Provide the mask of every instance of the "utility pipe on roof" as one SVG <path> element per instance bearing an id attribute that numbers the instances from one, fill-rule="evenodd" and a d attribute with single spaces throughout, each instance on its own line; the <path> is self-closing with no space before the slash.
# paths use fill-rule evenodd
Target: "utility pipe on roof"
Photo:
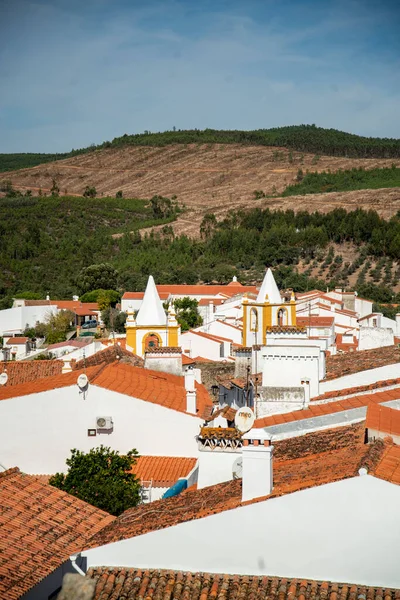
<path id="1" fill-rule="evenodd" d="M 76 554 L 74 554 L 69 557 L 73 568 L 81 575 L 85 577 L 86 575 L 85 573 L 76 563 L 77 558 L 82 554 L 78 553 Z"/>

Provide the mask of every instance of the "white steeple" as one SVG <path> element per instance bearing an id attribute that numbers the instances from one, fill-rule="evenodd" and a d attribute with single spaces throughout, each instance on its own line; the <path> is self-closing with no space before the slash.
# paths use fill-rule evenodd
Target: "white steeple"
<path id="1" fill-rule="evenodd" d="M 263 281 L 259 292 L 257 298 L 256 302 L 261 304 L 265 302 L 266 295 L 268 295 L 267 301 L 271 304 L 281 304 L 282 301 L 279 290 L 276 283 L 272 272 L 270 268 L 268 268 Z"/>
<path id="2" fill-rule="evenodd" d="M 141 307 L 138 312 L 136 319 L 136 324 L 140 326 L 148 325 L 150 326 L 165 325 L 167 318 L 156 288 L 153 276 L 150 275 L 147 284 Z"/>

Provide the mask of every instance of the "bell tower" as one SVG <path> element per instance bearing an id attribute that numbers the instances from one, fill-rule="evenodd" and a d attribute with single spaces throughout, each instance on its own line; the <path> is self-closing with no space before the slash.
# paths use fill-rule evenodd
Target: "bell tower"
<path id="1" fill-rule="evenodd" d="M 271 328 L 284 328 L 296 326 L 296 310 L 294 293 L 292 293 L 290 301 L 287 302 L 282 299 L 271 269 L 268 268 L 255 303 L 249 300 L 246 294 L 243 299 L 243 346 L 248 347 L 255 345 L 266 345 L 266 331 Z"/>

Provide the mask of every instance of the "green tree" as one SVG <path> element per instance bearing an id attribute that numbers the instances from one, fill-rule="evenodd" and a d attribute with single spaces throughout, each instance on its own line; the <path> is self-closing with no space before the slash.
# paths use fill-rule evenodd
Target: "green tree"
<path id="1" fill-rule="evenodd" d="M 200 234 L 202 239 L 209 239 L 215 230 L 217 226 L 217 220 L 215 214 L 211 213 L 207 213 L 202 220 L 200 227 Z"/>
<path id="2" fill-rule="evenodd" d="M 168 198 L 163 197 L 159 195 L 156 195 L 151 198 L 150 203 L 152 209 L 153 215 L 155 219 L 163 219 L 172 216 L 174 212 L 174 208 L 172 204 L 172 201 Z"/>
<path id="3" fill-rule="evenodd" d="M 63 310 L 55 314 L 51 313 L 46 319 L 46 328 L 45 339 L 48 344 L 58 343 L 66 340 L 66 333 L 73 328 L 74 314 L 68 310 Z"/>
<path id="4" fill-rule="evenodd" d="M 93 505 L 113 515 L 118 516 L 126 510 L 137 505 L 140 500 L 140 482 L 131 471 L 132 467 L 135 463 L 135 458 L 138 454 L 135 449 L 129 451 L 123 456 L 109 447 L 102 446 L 92 449 L 87 453 L 75 449 L 71 449 L 71 457 L 65 461 L 69 468 L 67 474 L 57 473 L 49 479 L 50 484 Z"/>
<path id="5" fill-rule="evenodd" d="M 83 191 L 83 196 L 86 197 L 94 198 L 97 196 L 97 192 L 95 187 L 93 186 L 86 186 L 84 192 Z"/>
<path id="6" fill-rule="evenodd" d="M 123 192 L 124 191 L 120 190 L 116 192 L 115 198 L 119 199 L 123 198 Z"/>
<path id="7" fill-rule="evenodd" d="M 101 316 L 106 328 L 110 331 L 114 331 L 118 333 L 125 333 L 125 325 L 127 317 L 126 313 L 119 310 L 110 306 L 101 311 Z"/>
<path id="8" fill-rule="evenodd" d="M 174 307 L 176 312 L 176 316 L 177 320 L 181 326 L 182 331 L 186 331 L 199 326 L 202 325 L 203 320 L 198 311 L 198 301 L 194 299 L 187 297 L 179 299 L 174 300 Z"/>
<path id="9" fill-rule="evenodd" d="M 121 297 L 120 293 L 114 290 L 97 289 L 86 293 L 80 296 L 80 301 L 85 303 L 89 303 L 98 302 L 101 310 L 110 306 L 114 306 L 120 301 Z"/>
<path id="10" fill-rule="evenodd" d="M 81 270 L 78 279 L 77 284 L 82 294 L 95 290 L 112 290 L 117 287 L 118 273 L 114 267 L 108 263 L 104 263 L 100 264 L 94 264 Z"/>

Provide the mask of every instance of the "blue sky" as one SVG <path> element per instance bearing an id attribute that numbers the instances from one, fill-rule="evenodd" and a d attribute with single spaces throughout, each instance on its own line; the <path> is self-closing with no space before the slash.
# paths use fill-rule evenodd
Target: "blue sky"
<path id="1" fill-rule="evenodd" d="M 400 138 L 400 3 L 394 0 L 141 0 L 0 0 L 0 152 L 60 152 L 101 142 L 126 133 L 182 128 L 254 129 L 301 123 L 313 123 L 365 135 Z"/>

